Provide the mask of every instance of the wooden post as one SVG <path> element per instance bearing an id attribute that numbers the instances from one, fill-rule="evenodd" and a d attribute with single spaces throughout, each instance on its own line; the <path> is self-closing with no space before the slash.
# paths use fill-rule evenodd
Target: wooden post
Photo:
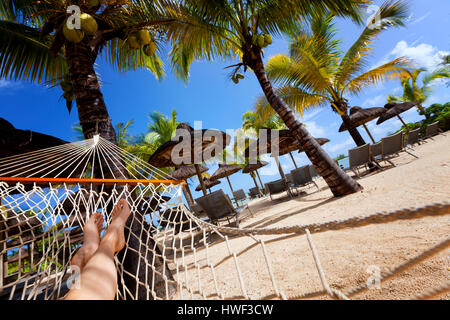
<path id="1" fill-rule="evenodd" d="M 265 187 L 264 184 L 263 184 L 259 174 L 258 170 L 255 170 L 257 176 L 260 183 L 262 189 L 266 188 Z"/>
<path id="2" fill-rule="evenodd" d="M 289 154 L 293 162 L 296 169 L 298 169 L 298 167 L 294 158 L 291 151 L 290 153 L 289 151 Z"/>
<path id="3" fill-rule="evenodd" d="M 197 175 L 200 182 L 200 186 L 201 185 L 204 196 L 207 196 L 207 193 L 206 188 L 204 183 L 203 178 L 201 174 L 200 168 L 198 164 L 194 164 L 194 166 L 196 170 Z"/>
<path id="4" fill-rule="evenodd" d="M 363 126 L 370 138 L 375 145 L 376 143 L 373 137 L 365 124 L 363 124 Z"/>

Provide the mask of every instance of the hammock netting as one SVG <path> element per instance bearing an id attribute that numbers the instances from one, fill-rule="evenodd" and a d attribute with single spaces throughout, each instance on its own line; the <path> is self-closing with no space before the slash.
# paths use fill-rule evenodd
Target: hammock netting
<path id="1" fill-rule="evenodd" d="M 286 228 L 258 229 L 238 229 L 213 225 L 191 213 L 183 203 L 182 194 L 184 182 L 168 180 L 168 173 L 151 166 L 137 157 L 98 136 L 91 139 L 0 159 L 0 299 L 62 299 L 75 282 L 69 263 L 83 242 L 83 227 L 93 213 L 100 212 L 104 215 L 104 228 L 109 227 L 111 209 L 122 198 L 127 200 L 131 209 L 131 214 L 125 230 L 127 246 L 114 257 L 118 273 L 118 286 L 117 299 L 292 299 L 329 294 L 332 298 L 345 299 L 366 287 L 357 288 L 345 294 L 330 288 L 323 273 L 310 233 L 326 231 L 378 222 L 372 218 L 338 222 L 334 225 L 327 224 Z M 277 235 L 296 235 L 306 234 L 308 239 L 324 290 L 313 293 L 302 294 L 300 285 L 294 295 L 284 294 L 282 279 L 278 279 L 272 268 L 270 253 L 261 235 Z M 249 284 L 256 275 L 251 269 L 244 271 L 238 258 L 250 250 L 259 250 L 261 258 L 260 275 L 267 284 L 267 291 L 253 291 Z M 400 219 L 406 214 L 411 218 L 419 218 L 425 215 L 441 215 L 449 213 L 449 204 L 445 203 L 406 212 L 395 212 L 384 216 L 377 215 L 377 219 L 392 221 L 392 217 Z M 415 264 L 449 246 L 449 239 L 415 258 Z M 234 249 L 229 237 L 247 237 L 253 244 Z M 420 297 L 425 298 L 448 291 L 449 283 Z M 223 253 L 220 257 L 210 255 L 211 246 Z M 234 273 L 233 281 L 222 277 L 224 273 Z M 395 272 L 401 272 L 405 268 L 400 266 Z M 386 279 L 393 274 L 385 274 Z"/>

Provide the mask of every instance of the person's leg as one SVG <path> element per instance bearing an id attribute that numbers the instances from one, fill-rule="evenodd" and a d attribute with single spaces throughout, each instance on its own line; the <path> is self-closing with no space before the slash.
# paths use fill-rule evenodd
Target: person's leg
<path id="1" fill-rule="evenodd" d="M 99 246 L 100 240 L 100 235 L 103 225 L 104 220 L 102 213 L 97 212 L 91 215 L 91 216 L 85 225 L 83 230 L 84 234 L 83 238 L 84 238 L 82 247 L 80 247 L 72 259 L 70 264 L 78 267 L 81 272 L 86 264 L 97 250 Z"/>
<path id="2" fill-rule="evenodd" d="M 111 300 L 115 298 L 117 287 L 117 271 L 114 262 L 114 254 L 122 249 L 125 245 L 124 226 L 130 214 L 130 210 L 127 201 L 122 198 L 111 212 L 112 221 L 105 236 L 101 239 L 99 247 L 90 260 L 88 260 L 81 273 L 80 278 L 80 289 L 72 288 L 65 299 L 68 300 Z"/>

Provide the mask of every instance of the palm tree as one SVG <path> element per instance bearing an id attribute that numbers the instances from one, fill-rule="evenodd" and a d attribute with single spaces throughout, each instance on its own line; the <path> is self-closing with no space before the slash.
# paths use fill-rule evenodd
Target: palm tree
<path id="1" fill-rule="evenodd" d="M 260 130 L 264 128 L 277 130 L 281 130 L 286 128 L 285 124 L 279 116 L 273 115 L 267 119 L 263 120 L 261 116 L 257 112 L 253 111 L 248 111 L 242 115 L 242 122 L 243 120 L 242 128 L 245 133 L 250 133 L 257 137 L 259 137 Z"/>
<path id="2" fill-rule="evenodd" d="M 147 68 L 158 78 L 164 76 L 162 61 L 157 54 L 146 55 L 143 48 L 137 49 L 132 48 L 127 40 L 136 32 L 143 29 L 149 30 L 154 40 L 162 37 L 164 24 L 174 21 L 165 17 L 157 1 L 143 0 L 119 0 L 91 7 L 88 0 L 43 0 L 39 1 L 12 0 L 0 2 L 0 78 L 5 77 L 37 83 L 44 83 L 52 86 L 69 85 L 77 106 L 80 123 L 85 138 L 89 138 L 97 132 L 104 138 L 116 144 L 116 138 L 103 97 L 94 65 L 98 57 L 102 57 L 120 72 L 132 71 L 141 68 Z M 78 5 L 84 13 L 91 15 L 97 21 L 98 31 L 91 35 L 85 35 L 81 42 L 75 43 L 65 39 L 63 28 L 70 14 L 66 12 L 69 5 Z M 69 101 L 69 112 L 71 105 L 70 96 L 65 96 Z"/>
<path id="3" fill-rule="evenodd" d="M 234 71 L 230 74 L 235 82 L 239 70 L 247 71 L 249 67 L 255 74 L 264 93 L 272 107 L 303 146 L 307 155 L 330 187 L 335 196 L 341 196 L 356 192 L 363 188 L 347 175 L 323 150 L 299 121 L 286 103 L 277 93 L 268 79 L 264 66 L 262 46 L 271 42 L 269 35 L 276 36 L 291 29 L 306 17 L 320 13 L 329 12 L 341 17 L 349 17 L 357 22 L 361 22 L 361 11 L 366 8 L 367 0 L 324 0 L 320 1 L 298 0 L 266 0 L 262 1 L 250 0 L 186 0 L 171 8 L 170 17 L 184 23 L 184 29 L 179 23 L 175 26 L 167 25 L 168 35 L 178 46 L 176 62 L 185 61 L 183 72 L 187 77 L 189 69 L 189 61 L 195 59 L 234 58 L 238 57 L 240 62 L 232 67 Z"/>
<path id="4" fill-rule="evenodd" d="M 151 121 L 148 126 L 149 131 L 146 135 L 145 138 L 147 142 L 154 144 L 158 147 L 167 142 L 171 140 L 175 135 L 177 127 L 180 123 L 176 120 L 177 114 L 175 110 L 173 110 L 170 118 L 156 111 L 149 115 Z"/>
<path id="5" fill-rule="evenodd" d="M 42 0 L 38 1 L 20 0 L 0 1 L 0 78 L 10 78 L 55 86 L 59 85 L 72 94 L 65 96 L 70 113 L 71 100 L 75 99 L 80 123 L 84 137 L 90 138 L 97 133 L 108 141 L 117 144 L 116 135 L 109 116 L 94 66 L 98 58 L 102 57 L 121 73 L 141 68 L 149 69 L 158 79 L 164 75 L 162 60 L 151 50 L 135 46 L 137 32 L 147 30 L 153 39 L 151 44 L 155 45 L 165 37 L 165 26 L 175 21 L 165 16 L 164 11 L 170 6 L 171 0 L 121 0 L 94 2 L 86 0 Z M 138 284 L 136 278 L 128 275 L 133 273 L 139 279 L 149 279 L 146 285 L 152 288 L 152 277 L 146 277 L 154 271 L 144 263 L 140 263 L 141 259 L 157 259 L 161 268 L 166 268 L 164 261 L 159 257 L 153 257 L 151 252 L 145 252 L 137 235 L 141 234 L 143 223 L 143 215 L 135 217 L 126 229 L 129 251 L 124 262 L 124 267 L 128 272 L 124 274 L 125 282 L 129 289 L 137 291 L 136 296 L 144 299 L 147 295 L 146 286 Z M 90 25 L 97 24 L 98 30 L 85 35 L 79 30 L 72 30 L 72 36 L 68 36 L 66 20 L 72 15 L 66 12 L 69 5 L 77 5 L 83 13 L 87 13 L 92 17 Z M 165 289 L 164 281 L 154 284 L 159 295 L 164 294 Z M 117 172 L 117 177 L 121 176 L 122 172 Z M 178 62 L 173 61 L 175 68 Z"/>
<path id="6" fill-rule="evenodd" d="M 419 110 L 420 114 L 426 116 L 424 117 L 429 118 L 429 115 L 424 112 L 423 104 L 429 96 L 432 89 L 433 81 L 439 79 L 450 78 L 450 66 L 446 66 L 437 69 L 430 73 L 425 74 L 422 80 L 422 87 L 419 87 L 418 82 L 419 75 L 428 69 L 423 68 L 417 69 L 409 69 L 407 68 L 403 69 L 404 73 L 401 79 L 401 83 L 403 90 L 403 96 L 400 97 L 396 96 L 388 96 L 388 102 L 416 102 Z"/>
<path id="7" fill-rule="evenodd" d="M 348 113 L 349 106 L 346 97 L 353 95 L 360 94 L 365 87 L 375 85 L 387 79 L 398 78 L 404 74 L 404 67 L 407 63 L 406 58 L 401 57 L 362 73 L 368 63 L 367 58 L 374 48 L 370 45 L 382 31 L 391 26 L 402 26 L 407 14 L 404 2 L 386 2 L 380 8 L 377 14 L 381 19 L 378 28 L 366 27 L 353 45 L 344 53 L 340 47 L 341 41 L 336 39 L 336 32 L 333 15 L 315 17 L 310 24 L 310 30 L 305 30 L 290 32 L 290 56 L 278 55 L 270 59 L 266 66 L 267 72 L 270 79 L 281 85 L 277 92 L 282 98 L 300 114 L 306 110 L 314 107 L 330 105 L 332 110 L 340 115 L 349 132 L 358 147 L 366 143 L 356 128 L 351 125 Z M 273 110 L 264 103 L 265 98 L 261 98 L 257 104 L 256 109 L 263 119 L 273 114 Z"/>

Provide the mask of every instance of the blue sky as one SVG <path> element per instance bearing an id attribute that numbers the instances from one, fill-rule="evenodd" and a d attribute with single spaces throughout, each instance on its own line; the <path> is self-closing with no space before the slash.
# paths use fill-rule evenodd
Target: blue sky
<path id="1" fill-rule="evenodd" d="M 169 66 L 166 67 L 167 77 L 158 83 L 150 72 L 142 70 L 126 74 L 120 74 L 103 61 L 98 59 L 97 64 L 103 83 L 102 89 L 109 112 L 114 123 L 135 120 L 131 133 L 143 133 L 147 131 L 148 114 L 156 110 L 169 115 L 174 108 L 178 114 L 178 120 L 185 122 L 203 121 L 203 128 L 213 128 L 222 130 L 239 128 L 242 123 L 242 113 L 253 108 L 254 101 L 262 92 L 256 78 L 251 72 L 247 72 L 246 78 L 237 85 L 228 80 L 226 67 L 237 62 L 233 61 L 196 62 L 192 65 L 190 82 L 186 85 L 171 74 Z M 375 50 L 371 57 L 371 62 L 374 66 L 401 56 L 407 56 L 415 60 L 419 65 L 433 69 L 439 62 L 439 57 L 450 52 L 450 0 L 413 0 L 408 2 L 410 6 L 410 15 L 407 27 L 388 30 L 381 34 L 375 44 Z M 64 102 L 60 97 L 62 93 L 59 89 L 50 89 L 41 85 L 0 79 L 0 95 L 1 101 L 0 116 L 8 120 L 17 128 L 29 129 L 59 137 L 70 141 L 74 139 L 74 134 L 71 128 L 79 119 L 75 108 L 69 116 Z M 332 113 L 329 106 L 305 113 L 302 120 L 314 136 L 327 138 L 332 141 L 323 147 L 332 156 L 343 154 L 354 145 L 348 133 L 338 133 L 340 122 L 338 115 Z M 349 97 L 350 104 L 365 107 L 383 106 L 386 102 L 386 95 L 401 93 L 399 80 L 364 90 L 361 95 L 356 97 Z M 343 49 L 347 49 L 359 35 L 363 27 L 355 25 L 348 21 L 337 20 L 338 33 L 337 37 L 343 40 Z M 377 140 L 400 127 L 400 121 L 393 120 L 377 127 L 374 121 L 368 125 Z M 450 101 L 450 89 L 443 85 L 437 85 L 425 106 L 435 103 L 444 103 Z M 275 39 L 274 44 L 265 50 L 266 59 L 276 54 L 287 52 L 287 41 L 283 39 Z M 253 181 L 248 175 L 236 174 L 230 178 L 235 189 L 253 187 Z M 278 172 L 274 164 L 263 170 L 263 183 L 278 179 Z M 415 109 L 404 114 L 405 121 L 417 121 L 421 119 Z M 292 170 L 294 166 L 287 155 L 280 160 L 286 171 Z M 310 164 L 305 155 L 295 155 L 299 165 Z M 221 185 L 212 189 L 222 188 L 229 193 L 228 183 L 224 179 Z M 364 131 L 359 131 L 368 142 L 370 140 Z M 215 171 L 218 165 L 211 165 L 210 174 Z"/>

